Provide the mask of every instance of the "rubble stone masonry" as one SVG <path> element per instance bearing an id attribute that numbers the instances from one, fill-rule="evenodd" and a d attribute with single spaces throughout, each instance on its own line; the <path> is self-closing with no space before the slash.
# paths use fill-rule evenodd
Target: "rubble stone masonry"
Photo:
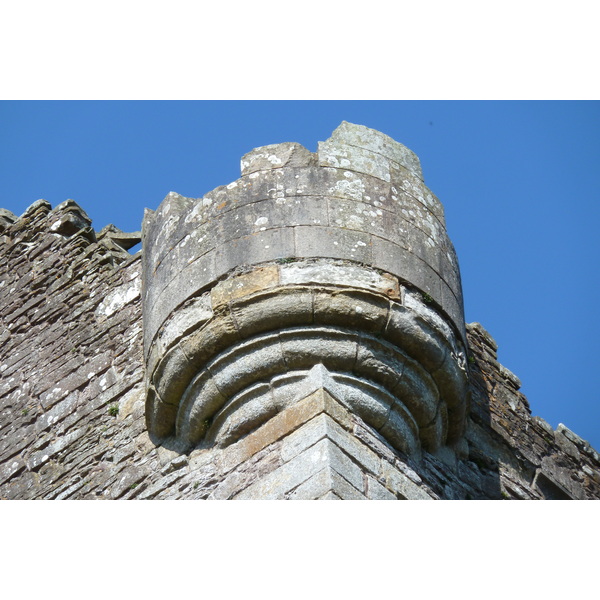
<path id="1" fill-rule="evenodd" d="M 0 209 L 0 499 L 600 499 L 600 457 L 588 443 L 562 425 L 555 429 L 531 413 L 516 376 L 498 363 L 494 338 L 478 323 L 464 324 L 458 263 L 446 234 L 441 203 L 424 187 L 418 157 L 383 134 L 344 122 L 314 155 L 295 143 L 256 149 L 243 158 L 241 179 L 195 200 L 172 194 L 145 217 L 142 250 L 131 254 L 143 233 L 127 234 L 110 225 L 96 233 L 83 209 L 70 199 L 53 209 L 41 199 L 19 217 Z"/>

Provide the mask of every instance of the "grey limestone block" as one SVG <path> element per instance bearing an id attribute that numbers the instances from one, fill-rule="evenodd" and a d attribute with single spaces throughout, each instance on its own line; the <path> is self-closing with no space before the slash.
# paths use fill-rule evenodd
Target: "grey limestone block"
<path id="1" fill-rule="evenodd" d="M 295 256 L 302 257 L 327 257 L 369 264 L 372 262 L 371 253 L 371 237 L 368 233 L 335 227 L 305 226 L 293 227 L 295 239 Z"/>
<path id="2" fill-rule="evenodd" d="M 233 211 L 222 214 L 212 222 L 213 234 L 218 240 L 220 244 L 243 237 L 260 233 L 267 230 L 300 225 L 328 225 L 328 215 L 327 204 L 324 198 L 317 196 L 310 196 L 298 197 L 289 195 L 281 198 L 261 200 L 240 207 Z"/>
<path id="3" fill-rule="evenodd" d="M 252 297 L 231 301 L 231 312 L 241 336 L 248 337 L 269 330 L 275 330 L 292 326 L 310 325 L 313 321 L 313 294 L 311 290 L 294 288 L 290 289 L 283 289 L 279 288 L 271 294 L 261 294 L 262 298 Z"/>
<path id="4" fill-rule="evenodd" d="M 320 165 L 353 170 L 373 175 L 386 181 L 391 181 L 390 165 L 401 166 L 407 169 L 422 179 L 422 173 L 419 160 L 414 153 L 404 146 L 384 134 L 360 125 L 343 122 L 326 142 L 320 142 L 318 153 Z"/>
<path id="5" fill-rule="evenodd" d="M 410 150 L 405 146 L 388 136 L 382 133 L 364 126 L 350 123 L 343 121 L 332 134 L 331 139 L 369 150 L 405 167 L 422 178 L 422 173 L 419 160 L 415 153 Z"/>
<path id="6" fill-rule="evenodd" d="M 241 169 L 242 175 L 248 175 L 257 171 L 274 169 L 286 167 L 307 167 L 316 162 L 314 155 L 298 143 L 293 143 L 288 142 L 277 144 L 269 145 L 257 148 L 243 156 L 241 160 Z"/>
<path id="7" fill-rule="evenodd" d="M 373 176 L 386 182 L 390 182 L 391 176 L 390 177 L 389 161 L 384 158 L 380 155 L 367 149 L 346 144 L 345 141 L 330 140 L 323 142 L 319 142 L 318 148 L 319 164 L 323 166 L 349 170 Z"/>
<path id="8" fill-rule="evenodd" d="M 125 250 L 129 250 L 141 241 L 141 231 L 131 232 L 124 232 L 118 228 L 111 224 L 107 224 L 97 235 L 97 239 L 99 242 L 105 239 L 109 239 Z"/>
<path id="9" fill-rule="evenodd" d="M 435 497 L 425 488 L 416 484 L 396 467 L 386 461 L 382 461 L 382 466 L 381 481 L 384 482 L 385 487 L 401 499 L 416 500 L 431 500 Z"/>
<path id="10" fill-rule="evenodd" d="M 344 199 L 328 198 L 328 211 L 329 221 L 331 226 L 362 231 L 388 239 L 395 239 L 408 236 L 408 228 L 403 228 L 402 223 L 394 213 L 360 201 Z"/>
<path id="11" fill-rule="evenodd" d="M 16 222 L 18 217 L 8 210 L 0 207 L 0 233 L 6 229 L 11 225 Z"/>
<path id="12" fill-rule="evenodd" d="M 294 228 L 283 227 L 262 231 L 218 245 L 215 251 L 215 270 L 217 276 L 223 275 L 233 269 L 242 265 L 254 264 L 277 260 L 282 257 L 295 256 Z"/>
<path id="13" fill-rule="evenodd" d="M 397 500 L 396 496 L 370 475 L 367 480 L 367 490 L 366 495 L 368 499 L 373 500 Z"/>
<path id="14" fill-rule="evenodd" d="M 395 211 L 395 204 L 390 183 L 369 174 L 338 168 L 322 166 L 320 168 L 304 169 L 298 169 L 283 172 L 283 188 L 298 196 L 309 195 L 318 193 L 329 198 L 336 198 L 360 202 L 379 208 L 393 212 Z"/>
<path id="15" fill-rule="evenodd" d="M 256 499 L 281 499 L 285 497 L 302 484 L 321 471 L 328 468 L 337 473 L 343 479 L 343 486 L 349 485 L 360 494 L 364 492 L 363 476 L 358 466 L 353 463 L 334 443 L 327 439 L 323 439 L 318 442 L 250 486 L 233 498 L 241 500 Z"/>

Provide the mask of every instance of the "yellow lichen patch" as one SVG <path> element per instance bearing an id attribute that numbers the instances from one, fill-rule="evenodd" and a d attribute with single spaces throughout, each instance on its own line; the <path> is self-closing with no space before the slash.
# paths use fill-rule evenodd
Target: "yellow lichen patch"
<path id="1" fill-rule="evenodd" d="M 273 265 L 254 269 L 249 273 L 243 274 L 233 278 L 220 282 L 211 292 L 211 299 L 213 308 L 227 303 L 235 299 L 263 290 L 274 287 L 279 284 L 279 272 L 277 266 Z"/>

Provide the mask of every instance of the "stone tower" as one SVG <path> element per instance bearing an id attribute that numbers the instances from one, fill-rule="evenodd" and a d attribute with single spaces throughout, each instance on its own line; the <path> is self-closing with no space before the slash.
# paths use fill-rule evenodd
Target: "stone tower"
<path id="1" fill-rule="evenodd" d="M 193 200 L 171 192 L 156 210 L 145 212 L 141 252 L 131 257 L 126 249 L 139 238 L 110 226 L 96 235 L 83 211 L 71 200 L 53 210 L 47 203 L 35 203 L 21 218 L 2 212 L 0 301 L 3 349 L 0 358 L 0 395 L 3 399 L 0 492 L 4 497 L 212 498 L 261 499 L 600 498 L 599 455 L 584 441 L 562 425 L 555 431 L 541 419 L 531 416 L 517 377 L 496 362 L 496 343 L 478 323 L 465 326 L 458 260 L 446 231 L 442 205 L 425 185 L 418 157 L 404 146 L 378 131 L 343 122 L 314 154 L 295 142 L 256 148 L 241 159 L 241 178 Z M 35 361 L 27 350 L 36 347 Z"/>
<path id="2" fill-rule="evenodd" d="M 153 214 L 147 214 L 144 223 L 144 333 L 148 383 L 148 427 L 158 440 L 173 436 L 187 449 L 197 445 L 225 447 L 321 386 L 383 436 L 393 447 L 412 456 L 452 448 L 461 441 L 468 404 L 466 345 L 460 278 L 455 253 L 446 233 L 442 205 L 424 185 L 419 160 L 410 150 L 379 132 L 344 122 L 314 155 L 298 144 L 287 143 L 259 148 L 242 158 L 242 178 L 207 195 L 201 202 L 171 194 Z"/>

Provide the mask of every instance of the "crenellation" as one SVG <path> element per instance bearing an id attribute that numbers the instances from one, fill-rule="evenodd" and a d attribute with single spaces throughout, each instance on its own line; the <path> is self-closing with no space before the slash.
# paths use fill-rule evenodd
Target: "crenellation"
<path id="1" fill-rule="evenodd" d="M 418 157 L 383 133 L 345 122 L 313 153 L 293 142 L 256 148 L 241 158 L 241 178 L 194 199 L 171 192 L 156 210 L 146 210 L 140 232 L 126 233 L 109 224 L 97 233 L 85 211 L 71 199 L 53 208 L 44 199 L 33 203 L 20 217 L 0 208 L 0 499 L 97 499 L 600 499 L 600 457 L 592 447 L 561 423 L 556 429 L 532 414 L 518 377 L 498 362 L 496 341 L 479 323 L 465 324 L 460 274 L 454 248 L 446 232 L 443 207 L 425 185 Z M 141 240 L 142 252 L 129 254 Z"/>

